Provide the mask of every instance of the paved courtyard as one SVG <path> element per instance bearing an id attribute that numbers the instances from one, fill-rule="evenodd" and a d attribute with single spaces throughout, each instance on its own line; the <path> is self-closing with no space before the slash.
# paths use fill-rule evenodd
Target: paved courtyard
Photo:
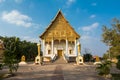
<path id="1" fill-rule="evenodd" d="M 95 66 L 93 65 L 74 65 L 74 63 L 69 63 L 71 64 L 52 64 L 42 65 L 44 66 L 29 64 L 25 65 L 21 65 L 18 70 L 16 74 L 16 76 L 4 79 L 5 80 L 107 80 L 109 79 L 105 79 L 97 75 L 97 72 L 95 70 Z M 5 73 L 5 70 L 1 70 L 4 71 Z"/>

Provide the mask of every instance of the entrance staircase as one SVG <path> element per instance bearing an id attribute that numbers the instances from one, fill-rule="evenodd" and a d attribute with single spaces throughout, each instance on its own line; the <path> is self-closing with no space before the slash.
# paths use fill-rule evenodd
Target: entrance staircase
<path id="1" fill-rule="evenodd" d="M 65 64 L 67 62 L 62 58 L 64 57 L 57 57 L 55 61 L 52 63 L 57 64 Z"/>

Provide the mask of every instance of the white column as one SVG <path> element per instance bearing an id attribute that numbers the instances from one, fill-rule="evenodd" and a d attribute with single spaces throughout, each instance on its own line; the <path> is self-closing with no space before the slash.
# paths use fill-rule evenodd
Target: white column
<path id="1" fill-rule="evenodd" d="M 45 40 L 42 40 L 43 46 L 43 57 L 45 54 Z"/>
<path id="2" fill-rule="evenodd" d="M 66 53 L 68 56 L 68 40 L 66 38 Z"/>
<path id="3" fill-rule="evenodd" d="M 53 56 L 54 51 L 54 40 L 52 38 L 52 44 L 51 42 L 52 50 L 52 52 L 51 50 Z"/>
<path id="4" fill-rule="evenodd" d="M 77 48 L 76 39 L 75 42 L 75 51 L 74 51 L 77 56 Z"/>

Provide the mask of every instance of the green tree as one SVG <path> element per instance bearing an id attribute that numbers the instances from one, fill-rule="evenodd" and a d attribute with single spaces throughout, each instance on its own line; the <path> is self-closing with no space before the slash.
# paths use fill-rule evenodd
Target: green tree
<path id="1" fill-rule="evenodd" d="M 109 58 L 109 54 L 107 53 L 106 52 L 103 56 L 103 59 L 106 60 Z"/>
<path id="2" fill-rule="evenodd" d="M 15 50 L 14 54 L 19 61 L 21 60 L 21 56 L 24 55 L 25 55 L 27 61 L 33 61 L 35 57 L 37 54 L 37 43 L 35 43 L 29 42 L 25 40 L 21 41 L 20 39 L 16 37 L 4 37 L 0 36 L 0 39 L 2 39 L 4 43 L 5 48 L 8 49 L 9 49 L 11 44 L 14 44 L 11 42 L 15 42 L 15 39 L 17 38 L 18 39 L 17 44 L 19 45 L 16 45 L 16 52 Z M 12 47 L 13 47 L 13 46 L 12 45 Z"/>
<path id="3" fill-rule="evenodd" d="M 92 59 L 92 55 L 90 54 L 85 54 L 83 55 L 84 59 L 85 62 L 90 62 Z"/>
<path id="4" fill-rule="evenodd" d="M 103 39 L 102 40 L 106 45 L 110 46 L 109 52 L 110 52 L 111 57 L 115 57 L 120 54 L 120 21 L 116 19 L 113 19 L 112 26 L 111 28 L 107 28 L 107 26 L 103 26 L 103 30 L 102 37 Z"/>
<path id="5" fill-rule="evenodd" d="M 6 43 L 5 48 L 6 48 L 4 52 L 4 59 L 3 57 L 5 65 L 9 67 L 9 71 L 12 75 L 14 71 L 17 71 L 18 67 L 18 61 L 16 55 L 16 54 L 18 47 L 19 43 L 17 42 L 19 42 L 19 38 L 12 38 Z M 10 44 L 7 43 L 11 42 L 10 43 Z"/>
<path id="6" fill-rule="evenodd" d="M 26 59 L 29 61 L 34 60 L 34 59 L 37 54 L 37 43 L 27 42 L 26 40 L 22 41 L 17 37 L 4 37 L 0 36 L 0 38 L 4 43 L 5 50 L 4 53 L 4 60 L 5 66 L 6 64 L 9 68 L 10 73 L 13 73 L 14 70 L 15 72 L 18 68 L 18 63 L 21 59 L 21 56 L 24 55 L 25 55 Z"/>
<path id="7" fill-rule="evenodd" d="M 90 49 L 85 49 L 85 54 L 83 56 L 85 62 L 90 62 L 93 58 L 89 50 Z"/>
<path id="8" fill-rule="evenodd" d="M 35 43 L 28 42 L 24 40 L 24 42 L 23 40 L 20 44 L 20 50 L 21 48 L 20 54 L 21 52 L 20 56 L 25 55 L 26 56 L 26 60 L 29 61 L 34 60 L 34 59 L 37 54 L 37 44 Z"/>

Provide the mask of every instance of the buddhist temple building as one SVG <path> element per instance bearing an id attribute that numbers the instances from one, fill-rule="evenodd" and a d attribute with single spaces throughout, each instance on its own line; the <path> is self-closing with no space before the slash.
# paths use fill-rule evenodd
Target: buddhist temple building
<path id="1" fill-rule="evenodd" d="M 78 53 L 77 46 L 78 40 L 79 42 L 80 35 L 76 33 L 76 32 L 65 18 L 62 13 L 60 9 L 57 14 L 49 25 L 46 29 L 40 36 L 42 49 L 43 55 L 43 61 L 50 61 L 55 60 L 60 57 L 64 58 L 62 59 L 66 61 L 67 61 L 67 62 L 71 60 L 75 60 L 75 57 L 76 59 Z"/>

